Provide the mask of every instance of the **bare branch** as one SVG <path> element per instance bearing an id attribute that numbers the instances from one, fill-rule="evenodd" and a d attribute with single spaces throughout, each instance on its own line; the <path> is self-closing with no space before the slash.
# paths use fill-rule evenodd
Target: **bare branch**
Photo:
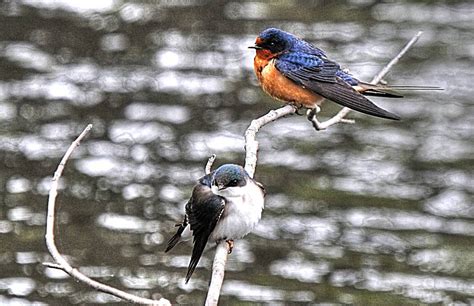
<path id="1" fill-rule="evenodd" d="M 261 127 L 269 123 L 287 115 L 295 113 L 297 109 L 293 104 L 288 104 L 276 110 L 272 110 L 265 115 L 253 120 L 250 125 L 247 129 L 245 133 L 245 148 L 246 152 L 245 163 L 245 169 L 250 176 L 253 177 L 255 172 L 257 161 L 258 141 L 256 141 L 256 135 Z"/>
<path id="2" fill-rule="evenodd" d="M 63 267 L 61 265 L 53 263 L 47 262 L 43 262 L 42 265 L 47 267 L 49 268 L 62 270 L 64 273 Z"/>
<path id="3" fill-rule="evenodd" d="M 217 246 L 213 264 L 211 280 L 205 304 L 207 306 L 217 306 L 219 297 L 221 289 L 223 282 L 225 271 L 225 267 L 227 260 L 227 256 L 229 252 L 229 244 L 225 241 L 221 241 Z"/>
<path id="4" fill-rule="evenodd" d="M 278 109 L 272 110 L 267 114 L 252 121 L 245 133 L 245 150 L 246 148 L 245 169 L 251 178 L 254 176 L 257 160 L 258 142 L 256 139 L 256 135 L 261 127 L 284 116 L 295 113 L 298 109 L 292 105 L 286 105 Z M 218 244 L 214 259 L 212 277 L 205 305 L 217 305 L 224 278 L 225 266 L 229 250 L 229 245 L 224 240 Z"/>
<path id="5" fill-rule="evenodd" d="M 375 85 L 379 83 L 395 64 L 397 64 L 401 57 L 405 55 L 408 50 L 416 43 L 419 38 L 423 33 L 422 31 L 419 31 L 389 63 L 374 77 L 370 83 Z M 349 119 L 345 119 L 345 117 L 351 110 L 350 108 L 344 107 L 334 116 L 326 121 L 320 123 L 314 114 L 310 120 L 313 124 L 314 128 L 318 130 L 322 130 L 326 129 L 330 126 L 339 123 L 354 123 L 354 121 Z"/>
<path id="6" fill-rule="evenodd" d="M 329 119 L 323 122 L 318 121 L 317 116 L 316 117 L 317 112 L 313 112 L 313 110 L 308 110 L 307 114 L 308 118 L 308 120 L 312 122 L 314 128 L 318 131 L 327 129 L 328 127 L 337 123 L 347 123 L 352 124 L 356 122 L 352 119 L 347 119 L 343 118 L 352 110 L 349 108 L 345 107 L 339 111 L 336 115 Z"/>
<path id="7" fill-rule="evenodd" d="M 209 158 L 205 168 L 205 174 L 209 174 L 211 171 L 212 166 L 216 158 L 216 154 L 212 154 Z"/>
<path id="8" fill-rule="evenodd" d="M 62 270 L 74 278 L 100 291 L 105 292 L 132 303 L 156 305 L 172 305 L 167 299 L 154 300 L 143 298 L 106 285 L 89 278 L 70 265 L 59 252 L 55 244 L 54 237 L 55 207 L 55 203 L 57 195 L 58 183 L 67 161 L 74 150 L 80 143 L 83 138 L 88 134 L 92 127 L 90 123 L 70 146 L 63 157 L 53 177 L 48 200 L 48 209 L 46 229 L 46 233 L 45 237 L 48 250 L 56 263 L 45 263 L 46 266 Z"/>
<path id="9" fill-rule="evenodd" d="M 380 72 L 374 77 L 370 83 L 375 85 L 379 83 L 385 76 L 395 64 L 397 64 L 401 57 L 405 55 L 408 50 L 417 42 L 419 38 L 423 33 L 422 31 L 419 31 L 404 47 Z"/>

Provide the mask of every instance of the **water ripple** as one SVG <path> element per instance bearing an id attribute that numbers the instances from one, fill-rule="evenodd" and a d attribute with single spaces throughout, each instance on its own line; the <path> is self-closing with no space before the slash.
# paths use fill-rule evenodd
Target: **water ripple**
<path id="1" fill-rule="evenodd" d="M 160 224 L 158 221 L 147 221 L 135 216 L 114 214 L 112 213 L 103 213 L 97 217 L 96 223 L 100 226 L 106 228 L 110 230 L 120 231 L 134 233 L 140 233 L 155 232 L 159 230 Z"/>

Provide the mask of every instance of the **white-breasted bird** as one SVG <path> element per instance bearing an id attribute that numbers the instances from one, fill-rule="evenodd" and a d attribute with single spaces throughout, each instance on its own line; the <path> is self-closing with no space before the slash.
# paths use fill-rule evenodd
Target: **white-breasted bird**
<path id="1" fill-rule="evenodd" d="M 200 178 L 193 189 L 192 195 L 185 207 L 185 216 L 183 222 L 176 225 L 178 229 L 168 242 L 165 252 L 171 250 L 181 239 L 182 234 L 189 226 L 193 236 L 193 250 L 185 280 L 188 282 L 198 263 L 208 241 L 219 242 L 225 239 L 232 247 L 234 239 L 238 239 L 243 237 L 253 230 L 260 219 L 264 204 L 264 197 L 265 193 L 263 185 L 251 178 L 242 166 L 231 164 L 224 164 L 214 171 Z"/>

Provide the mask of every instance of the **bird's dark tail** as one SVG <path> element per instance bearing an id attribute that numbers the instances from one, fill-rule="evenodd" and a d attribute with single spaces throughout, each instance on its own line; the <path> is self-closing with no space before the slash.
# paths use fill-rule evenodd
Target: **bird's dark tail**
<path id="1" fill-rule="evenodd" d="M 376 105 L 361 94 L 354 88 L 339 78 L 335 83 L 331 83 L 313 82 L 307 83 L 307 87 L 313 90 L 322 96 L 338 104 L 366 114 L 382 118 L 394 120 L 400 120 L 400 117 L 381 108 Z"/>
<path id="2" fill-rule="evenodd" d="M 359 82 L 358 86 L 355 87 L 355 89 L 364 95 L 371 96 L 378 96 L 392 98 L 400 98 L 404 96 L 397 91 L 423 91 L 440 90 L 444 89 L 436 86 L 429 86 L 407 85 L 375 85 L 363 82 Z"/>
<path id="3" fill-rule="evenodd" d="M 186 285 L 189 281 L 197 265 L 198 264 L 206 246 L 210 232 L 208 232 L 203 235 L 195 235 L 194 238 L 194 245 L 193 249 L 192 254 L 185 279 L 185 281 Z"/>
<path id="4" fill-rule="evenodd" d="M 187 219 L 186 217 L 182 223 L 175 224 L 177 225 L 175 226 L 179 228 L 178 229 L 176 233 L 170 238 L 167 244 L 165 251 L 166 252 L 170 251 L 180 240 L 181 238 L 181 236 L 187 225 L 188 225 Z"/>

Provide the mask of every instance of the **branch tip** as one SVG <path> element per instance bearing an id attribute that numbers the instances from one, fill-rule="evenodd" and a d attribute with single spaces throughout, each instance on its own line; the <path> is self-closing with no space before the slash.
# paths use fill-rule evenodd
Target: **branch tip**
<path id="1" fill-rule="evenodd" d="M 418 31 L 407 43 L 391 61 L 374 77 L 370 83 L 374 85 L 384 82 L 383 78 L 391 69 L 407 52 L 418 40 L 423 33 L 423 31 Z M 315 119 L 312 121 L 315 128 L 317 130 L 322 130 L 326 129 L 330 126 L 339 123 L 354 123 L 354 121 L 350 119 L 344 119 L 344 117 L 350 112 L 350 108 L 344 107 L 336 115 L 329 119 L 323 122 L 320 122 Z M 317 129 L 315 125 L 316 125 L 320 128 Z"/>
<path id="2" fill-rule="evenodd" d="M 205 167 L 205 174 L 209 174 L 211 171 L 212 166 L 216 158 L 216 154 L 212 154 L 209 158 Z"/>

